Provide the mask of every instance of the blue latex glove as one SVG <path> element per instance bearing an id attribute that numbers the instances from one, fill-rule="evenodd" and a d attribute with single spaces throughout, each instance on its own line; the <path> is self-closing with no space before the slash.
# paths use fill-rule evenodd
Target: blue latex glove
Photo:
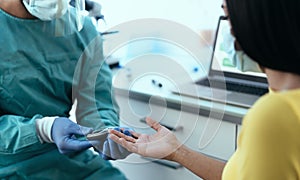
<path id="1" fill-rule="evenodd" d="M 127 149 L 116 143 L 108 137 L 107 138 L 105 142 L 104 142 L 102 154 L 102 158 L 106 160 L 110 160 L 123 159 L 125 158 L 130 154 L 132 153 L 127 150 Z M 133 129 L 122 127 L 118 127 L 113 129 L 123 133 L 128 136 L 132 136 L 130 132 L 129 131 Z"/>
<path id="2" fill-rule="evenodd" d="M 90 148 L 92 145 L 89 141 L 85 139 L 83 141 L 75 137 L 78 136 L 84 136 L 91 132 L 92 132 L 92 128 L 89 128 L 81 126 L 75 123 L 69 119 L 64 117 L 60 117 L 55 119 L 53 125 L 52 124 L 51 134 L 52 138 L 58 149 L 60 153 L 64 154 L 83 150 Z"/>

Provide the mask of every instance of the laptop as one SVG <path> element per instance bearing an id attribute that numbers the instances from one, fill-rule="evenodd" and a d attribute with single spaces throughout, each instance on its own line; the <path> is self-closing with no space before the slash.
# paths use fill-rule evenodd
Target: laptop
<path id="1" fill-rule="evenodd" d="M 208 75 L 193 82 L 181 85 L 177 88 L 172 90 L 172 93 L 191 97 L 214 101 L 236 106 L 248 108 L 252 106 L 253 104 L 259 97 L 268 92 L 268 85 L 265 73 L 249 72 L 243 72 L 239 70 L 229 62 L 232 62 L 228 53 L 224 49 L 224 40 L 225 36 L 231 35 L 229 30 L 230 28 L 229 22 L 227 18 L 222 15 L 219 19 L 214 43 Z M 228 31 L 228 34 L 223 33 Z"/>

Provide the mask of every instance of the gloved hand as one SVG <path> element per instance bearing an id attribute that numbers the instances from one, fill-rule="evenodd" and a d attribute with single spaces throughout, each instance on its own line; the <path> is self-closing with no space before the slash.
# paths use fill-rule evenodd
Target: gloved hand
<path id="1" fill-rule="evenodd" d="M 122 146 L 118 144 L 108 137 L 104 143 L 102 153 L 102 158 L 106 160 L 110 160 L 123 159 L 127 157 L 127 156 L 132 153 L 130 152 Z M 113 129 L 123 133 L 128 136 L 132 136 L 130 132 L 129 131 L 133 129 L 121 127 L 117 127 L 119 128 L 115 128 Z"/>
<path id="2" fill-rule="evenodd" d="M 89 148 L 93 146 L 92 145 L 88 140 L 79 140 L 76 136 L 76 135 L 83 136 L 87 135 L 88 133 L 92 132 L 92 128 L 84 127 L 79 125 L 75 123 L 69 119 L 64 117 L 59 117 L 54 120 L 51 131 L 51 135 L 54 142 L 58 148 L 59 152 L 63 154 L 84 150 Z"/>

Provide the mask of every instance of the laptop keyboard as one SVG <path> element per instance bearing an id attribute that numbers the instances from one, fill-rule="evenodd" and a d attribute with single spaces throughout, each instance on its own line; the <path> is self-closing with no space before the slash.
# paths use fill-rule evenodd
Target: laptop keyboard
<path id="1" fill-rule="evenodd" d="M 243 84 L 234 83 L 230 82 L 226 82 L 226 88 L 227 90 L 237 92 L 243 93 L 256 95 L 261 96 L 268 92 L 268 89 L 263 88 L 259 87 L 251 86 Z M 197 81 L 196 84 L 211 87 L 219 88 L 223 89 L 225 86 L 225 84 L 223 82 L 213 81 L 212 83 L 207 79 L 202 79 L 204 80 Z"/>

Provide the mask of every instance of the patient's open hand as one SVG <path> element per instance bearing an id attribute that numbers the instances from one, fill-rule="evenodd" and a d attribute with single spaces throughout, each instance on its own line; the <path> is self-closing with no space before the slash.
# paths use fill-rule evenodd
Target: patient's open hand
<path id="1" fill-rule="evenodd" d="M 109 130 L 110 136 L 112 140 L 126 148 L 128 151 L 139 154 L 143 156 L 155 158 L 161 158 L 169 160 L 172 160 L 175 152 L 181 145 L 174 134 L 169 130 L 155 121 L 147 117 L 146 121 L 148 125 L 156 131 L 156 133 L 151 135 L 146 134 L 142 134 L 135 132 L 131 131 L 132 136 L 127 136 L 124 134 L 114 130 Z"/>

